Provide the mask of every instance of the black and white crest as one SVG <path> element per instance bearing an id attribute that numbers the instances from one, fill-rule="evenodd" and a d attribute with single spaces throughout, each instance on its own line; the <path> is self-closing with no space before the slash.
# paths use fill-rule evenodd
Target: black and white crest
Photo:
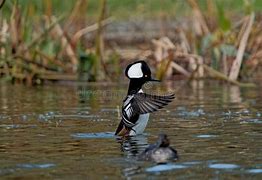
<path id="1" fill-rule="evenodd" d="M 129 78 L 141 78 L 143 77 L 142 64 L 143 63 L 140 62 L 133 64 L 127 67 L 126 72 L 126 76 Z"/>
<path id="2" fill-rule="evenodd" d="M 147 64 L 146 62 L 141 60 L 142 61 L 137 61 L 133 63 L 128 65 L 125 72 L 126 76 L 130 79 L 143 78 L 151 78 L 151 73 L 150 69 Z"/>

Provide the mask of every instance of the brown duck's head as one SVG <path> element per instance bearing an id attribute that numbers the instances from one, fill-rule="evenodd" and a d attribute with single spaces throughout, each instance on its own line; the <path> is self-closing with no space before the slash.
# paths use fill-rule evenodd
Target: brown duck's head
<path id="1" fill-rule="evenodd" d="M 158 142 L 159 147 L 168 147 L 170 143 L 170 142 L 166 134 L 159 134 L 157 144 Z"/>

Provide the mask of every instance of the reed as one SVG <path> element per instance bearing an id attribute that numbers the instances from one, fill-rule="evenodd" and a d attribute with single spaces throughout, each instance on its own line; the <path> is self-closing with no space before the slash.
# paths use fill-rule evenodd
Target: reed
<path id="1" fill-rule="evenodd" d="M 233 1 L 243 15 L 237 15 L 238 19 L 228 15 L 229 7 L 222 5 L 228 1 L 218 1 L 208 0 L 204 1 L 188 0 L 183 3 L 174 2 L 170 0 L 164 2 L 153 0 L 149 2 L 142 0 L 137 3 L 133 1 L 123 1 L 109 0 L 92 1 L 84 0 L 70 1 L 64 4 L 59 1 L 35 1 L 29 4 L 27 0 L 22 1 L 12 0 L 8 1 L 0 0 L 0 78 L 18 83 L 23 82 L 30 85 L 42 83 L 46 80 L 64 80 L 103 81 L 118 81 L 123 68 L 131 60 L 139 58 L 147 58 L 155 68 L 159 79 L 171 79 L 178 75 L 186 79 L 211 78 L 221 79 L 240 86 L 251 85 L 240 82 L 254 76 L 261 66 L 262 52 L 262 35 L 261 31 L 262 25 L 261 17 L 258 10 L 257 1 L 244 0 L 243 7 Z M 175 36 L 174 40 L 167 36 L 151 40 L 150 48 L 139 50 L 138 48 L 130 50 L 123 49 L 116 43 L 106 44 L 104 27 L 113 22 L 125 17 L 126 11 L 133 12 L 133 7 L 139 15 L 140 9 L 147 8 L 153 11 L 149 13 L 140 12 L 147 17 L 159 17 L 159 13 L 164 17 L 171 14 L 170 18 L 179 18 L 179 13 L 172 13 L 174 9 L 179 10 L 182 6 L 189 15 L 184 17 L 186 21 L 173 29 Z M 91 33 L 95 34 L 94 43 L 85 37 Z M 94 24 L 88 26 L 86 22 L 89 17 Z M 167 10 L 164 12 L 160 11 L 161 8 Z M 113 14 L 114 18 L 107 16 Z M 121 10 L 125 7 L 125 11 Z"/>

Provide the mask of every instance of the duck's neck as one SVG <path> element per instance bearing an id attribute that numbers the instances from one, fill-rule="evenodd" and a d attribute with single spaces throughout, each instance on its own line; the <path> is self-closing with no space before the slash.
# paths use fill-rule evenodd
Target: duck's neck
<path id="1" fill-rule="evenodd" d="M 145 82 L 146 81 L 144 81 L 137 79 L 136 80 L 132 79 L 131 79 L 129 84 L 128 95 L 130 95 L 138 93 L 138 91 L 142 89 L 142 87 Z"/>

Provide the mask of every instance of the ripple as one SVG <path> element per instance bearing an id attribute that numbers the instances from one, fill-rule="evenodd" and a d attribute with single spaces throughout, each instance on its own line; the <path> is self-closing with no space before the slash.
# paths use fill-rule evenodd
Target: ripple
<path id="1" fill-rule="evenodd" d="M 262 169 L 250 169 L 246 172 L 255 174 L 262 173 Z"/>
<path id="2" fill-rule="evenodd" d="M 200 135 L 195 136 L 198 138 L 213 138 L 217 137 L 217 135 L 205 134 L 202 134 Z"/>
<path id="3" fill-rule="evenodd" d="M 101 112 L 119 112 L 119 110 L 115 108 L 103 108 L 102 107 Z"/>
<path id="4" fill-rule="evenodd" d="M 24 164 L 19 164 L 16 166 L 20 168 L 31 169 L 37 168 L 41 169 L 50 168 L 55 166 L 56 165 L 52 163 L 40 164 L 29 164 L 31 163 L 27 164 L 28 163 Z"/>
<path id="5" fill-rule="evenodd" d="M 4 115 L 0 115 L 0 120 L 4 120 L 10 118 L 9 116 Z"/>
<path id="6" fill-rule="evenodd" d="M 262 120 L 261 119 L 257 119 L 255 118 L 253 119 L 246 119 L 241 122 L 241 124 L 250 123 L 254 123 L 261 124 L 262 122 Z"/>
<path id="7" fill-rule="evenodd" d="M 26 121 L 30 118 L 26 115 L 24 114 L 20 116 L 20 118 L 22 121 Z"/>
<path id="8" fill-rule="evenodd" d="M 178 109 L 179 112 L 177 114 L 178 116 L 183 117 L 199 117 L 205 115 L 206 115 L 206 114 L 203 109 L 199 109 L 190 111 L 186 111 L 188 110 L 182 108 Z"/>
<path id="9" fill-rule="evenodd" d="M 31 125 L 26 125 L 12 124 L 2 124 L 1 126 L 0 124 L 0 128 L 10 129 L 25 128 L 34 128 L 38 126 L 33 124 Z"/>
<path id="10" fill-rule="evenodd" d="M 89 115 L 75 114 L 69 114 L 65 115 L 56 115 L 52 116 L 55 118 L 64 119 L 89 119 L 92 118 L 90 119 L 97 118 L 99 117 L 95 115 Z"/>
<path id="11" fill-rule="evenodd" d="M 167 171 L 175 169 L 182 169 L 187 168 L 187 166 L 176 164 L 160 164 L 162 165 L 158 165 L 148 168 L 147 167 L 145 171 L 148 172 L 156 172 Z"/>
<path id="12" fill-rule="evenodd" d="M 13 169 L 0 169 L 0 175 L 5 175 L 10 174 L 15 172 L 15 170 Z"/>
<path id="13" fill-rule="evenodd" d="M 208 166 L 209 168 L 218 169 L 232 169 L 239 168 L 239 166 L 235 164 L 229 164 L 220 163 L 216 164 L 211 164 Z"/>
<path id="14" fill-rule="evenodd" d="M 21 125 L 14 124 L 8 125 L 10 124 L 6 125 L 8 124 L 2 124 L 1 126 L 0 124 L 0 128 L 4 128 L 8 129 L 19 128 L 20 126 Z"/>
<path id="15" fill-rule="evenodd" d="M 188 161 L 190 162 L 185 162 L 181 164 L 188 165 L 194 165 L 201 164 L 201 162 L 199 161 Z"/>
<path id="16" fill-rule="evenodd" d="M 114 133 L 115 132 L 103 132 L 99 133 L 77 133 L 70 135 L 75 138 L 88 139 L 104 138 L 114 138 L 116 137 Z"/>

